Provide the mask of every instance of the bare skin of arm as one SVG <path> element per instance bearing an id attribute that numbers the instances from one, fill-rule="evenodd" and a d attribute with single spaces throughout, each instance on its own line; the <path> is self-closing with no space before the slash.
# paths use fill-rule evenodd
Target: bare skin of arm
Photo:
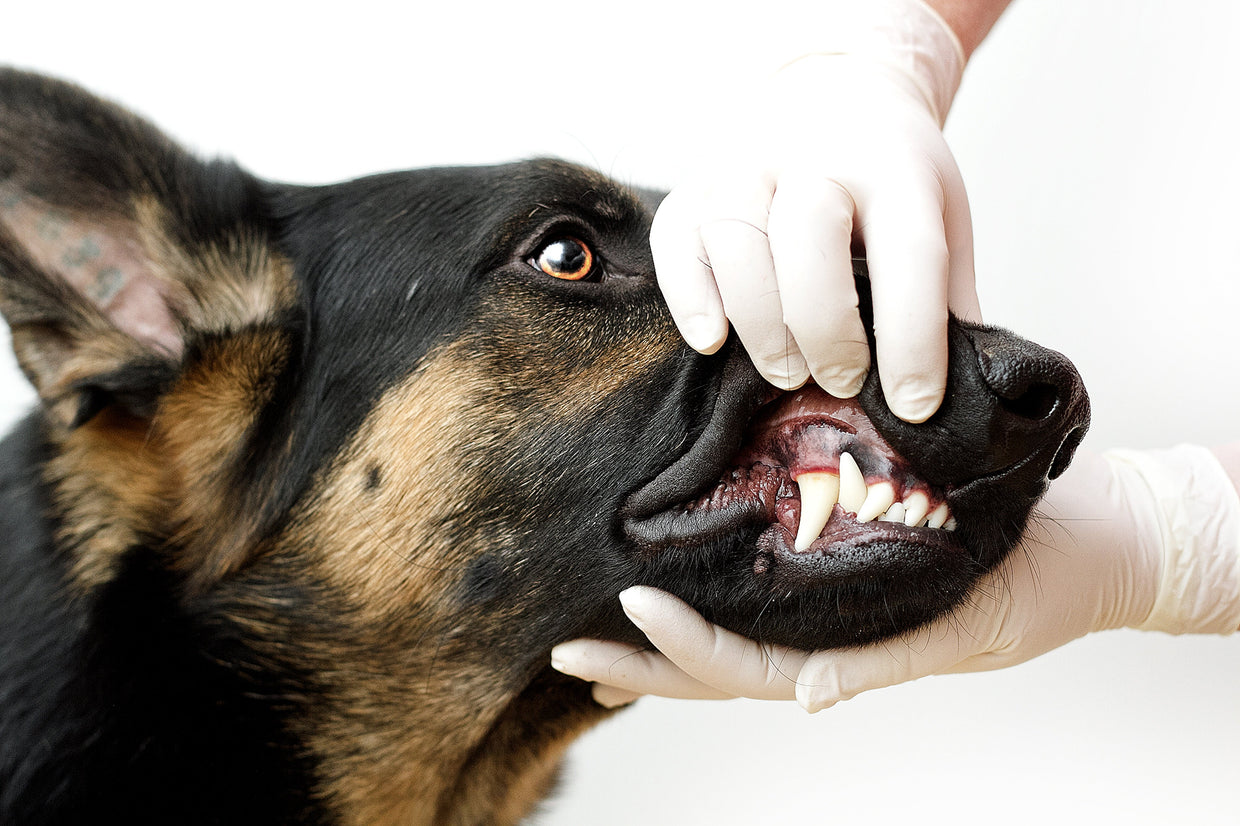
<path id="1" fill-rule="evenodd" d="M 985 38 L 995 23 L 1012 0 L 926 0 L 927 4 L 937 12 L 952 29 L 960 40 L 967 59 Z"/>

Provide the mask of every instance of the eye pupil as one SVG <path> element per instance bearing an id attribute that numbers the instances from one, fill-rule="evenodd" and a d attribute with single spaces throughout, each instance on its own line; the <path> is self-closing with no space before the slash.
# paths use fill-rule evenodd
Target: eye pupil
<path id="1" fill-rule="evenodd" d="M 593 268 L 593 254 L 585 244 L 573 238 L 563 238 L 555 241 L 544 247 L 537 259 L 537 264 L 542 271 L 555 277 L 568 280 L 579 280 L 589 275 Z"/>

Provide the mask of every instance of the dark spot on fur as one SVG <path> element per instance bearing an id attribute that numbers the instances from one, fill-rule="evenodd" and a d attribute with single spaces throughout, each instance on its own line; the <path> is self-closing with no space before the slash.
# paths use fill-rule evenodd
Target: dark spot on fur
<path id="1" fill-rule="evenodd" d="M 501 597 L 508 590 L 509 578 L 504 566 L 494 555 L 486 554 L 475 559 L 470 565 L 463 580 L 461 588 L 461 602 L 468 606 L 481 605 Z"/>
<path id="2" fill-rule="evenodd" d="M 382 469 L 380 465 L 376 464 L 372 464 L 368 469 L 365 484 L 365 492 L 372 493 L 378 490 L 382 484 Z"/>

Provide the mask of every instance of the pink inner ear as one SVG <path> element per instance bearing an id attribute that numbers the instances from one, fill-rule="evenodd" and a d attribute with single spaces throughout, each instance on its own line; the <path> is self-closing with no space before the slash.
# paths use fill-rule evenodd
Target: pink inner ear
<path id="1" fill-rule="evenodd" d="M 0 187 L 0 219 L 23 246 L 27 255 L 44 270 L 63 279 L 96 306 L 120 330 L 151 348 L 178 358 L 184 346 L 160 281 L 154 274 L 131 228 L 120 220 L 95 222 L 49 206 L 35 198 L 7 187 Z"/>

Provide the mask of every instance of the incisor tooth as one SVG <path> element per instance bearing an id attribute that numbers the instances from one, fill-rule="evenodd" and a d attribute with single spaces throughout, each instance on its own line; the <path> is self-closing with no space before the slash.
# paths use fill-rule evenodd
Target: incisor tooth
<path id="1" fill-rule="evenodd" d="M 886 513 L 880 518 L 880 521 L 903 523 L 905 512 L 904 504 L 900 502 L 894 502 L 888 509 Z"/>
<path id="2" fill-rule="evenodd" d="M 805 551 L 818 537 L 830 518 L 832 510 L 839 497 L 841 484 L 839 475 L 827 471 L 803 473 L 796 480 L 800 489 L 801 508 L 798 529 L 794 544 L 796 551 Z"/>
<path id="3" fill-rule="evenodd" d="M 861 523 L 872 521 L 886 512 L 893 504 L 895 500 L 895 493 L 894 486 L 889 482 L 879 482 L 869 486 L 867 495 L 862 505 L 857 511 L 856 520 Z"/>
<path id="4" fill-rule="evenodd" d="M 939 505 L 929 516 L 928 527 L 937 529 L 943 527 L 950 516 L 950 510 L 945 502 Z"/>
<path id="5" fill-rule="evenodd" d="M 905 511 L 904 524 L 911 527 L 916 527 L 925 519 L 929 511 L 929 498 L 920 491 L 915 491 L 904 500 Z"/>
<path id="6" fill-rule="evenodd" d="M 840 484 L 839 503 L 844 510 L 854 514 L 858 512 L 865 501 L 868 491 L 864 477 L 854 458 L 848 452 L 842 452 L 840 456 Z"/>

